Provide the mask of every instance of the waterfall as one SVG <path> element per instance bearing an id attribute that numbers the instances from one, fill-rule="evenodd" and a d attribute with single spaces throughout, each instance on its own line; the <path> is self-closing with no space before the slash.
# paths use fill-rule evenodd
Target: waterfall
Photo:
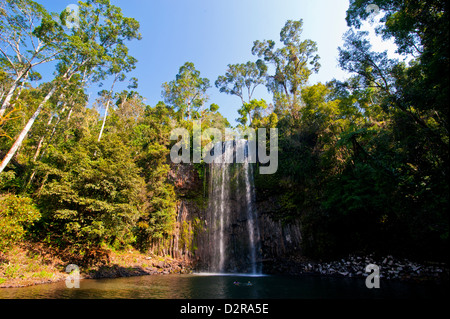
<path id="1" fill-rule="evenodd" d="M 253 173 L 252 169 L 247 157 L 244 164 L 245 172 L 246 194 L 247 218 L 249 238 L 249 243 L 251 258 L 252 274 L 261 274 L 261 267 L 257 265 L 256 255 L 257 251 L 256 242 L 256 238 L 260 238 L 257 216 L 254 210 L 253 202 L 255 197 L 254 192 Z"/>
<path id="2" fill-rule="evenodd" d="M 203 254 L 205 270 L 212 272 L 243 272 L 255 274 L 261 274 L 261 267 L 258 261 L 260 238 L 257 214 L 254 203 L 255 199 L 252 164 L 248 161 L 248 144 L 246 140 L 240 140 L 236 142 L 232 140 L 222 143 L 222 154 L 211 163 L 209 169 L 209 198 L 207 215 L 207 235 L 204 244 L 206 250 Z M 244 148 L 245 159 L 244 163 L 234 163 L 237 148 Z"/>

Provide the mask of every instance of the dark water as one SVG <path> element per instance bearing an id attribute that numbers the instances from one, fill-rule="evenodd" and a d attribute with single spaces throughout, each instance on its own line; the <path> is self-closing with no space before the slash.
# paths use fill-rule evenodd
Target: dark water
<path id="1" fill-rule="evenodd" d="M 252 277 L 232 275 L 207 275 L 196 274 L 192 275 L 158 275 L 112 279 L 88 280 L 80 280 L 80 288 L 67 288 L 64 281 L 59 283 L 38 285 L 24 288 L 6 288 L 0 289 L 0 299 L 32 299 L 36 298 L 55 299 L 102 299 L 106 298 L 151 299 L 238 299 L 242 298 L 255 299 L 288 299 L 293 298 L 300 299 L 385 298 L 433 298 L 441 298 L 448 295 L 448 286 L 436 285 L 410 284 L 380 280 L 380 289 L 370 289 L 366 288 L 364 279 L 319 277 L 311 276 L 274 276 Z M 253 286 L 237 286 L 232 283 L 236 281 L 246 283 L 251 280 Z"/>

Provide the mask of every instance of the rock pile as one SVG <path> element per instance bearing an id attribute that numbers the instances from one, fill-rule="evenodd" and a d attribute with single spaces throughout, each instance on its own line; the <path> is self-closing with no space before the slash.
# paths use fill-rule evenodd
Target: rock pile
<path id="1" fill-rule="evenodd" d="M 379 259 L 375 259 L 372 254 L 367 256 L 349 256 L 348 258 L 326 263 L 304 263 L 300 269 L 302 273 L 314 273 L 322 275 L 333 275 L 353 277 L 367 277 L 372 271 L 366 272 L 366 268 L 369 264 L 373 264 L 379 267 L 380 274 L 380 278 L 390 279 L 413 280 L 425 280 L 444 279 L 448 280 L 449 274 L 449 269 L 447 265 L 443 263 L 433 263 L 421 264 L 404 259 L 397 259 L 389 255 Z"/>
<path id="2" fill-rule="evenodd" d="M 367 277 L 372 271 L 366 272 L 366 268 L 369 264 L 373 264 L 379 267 L 380 274 L 380 278 L 413 281 L 449 281 L 449 268 L 447 264 L 441 263 L 428 262 L 422 264 L 405 259 L 394 258 L 390 255 L 380 258 L 375 258 L 373 255 L 361 256 L 352 255 L 346 258 L 330 262 L 324 262 L 300 261 L 290 260 L 283 262 L 277 261 L 267 264 L 268 267 L 264 267 L 266 273 L 280 273 L 296 275 L 305 274 L 309 274 L 329 276 L 354 277 Z"/>

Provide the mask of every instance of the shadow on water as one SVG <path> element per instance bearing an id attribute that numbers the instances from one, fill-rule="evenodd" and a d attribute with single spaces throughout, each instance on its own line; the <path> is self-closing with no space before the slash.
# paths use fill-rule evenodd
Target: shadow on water
<path id="1" fill-rule="evenodd" d="M 104 298 L 111 299 L 121 298 L 136 299 L 244 299 L 337 299 L 356 298 L 373 299 L 386 298 L 390 299 L 425 298 L 442 298 L 448 295 L 448 286 L 425 284 L 418 284 L 388 281 L 381 281 L 380 289 L 370 289 L 366 288 L 364 279 L 305 276 L 250 276 L 243 274 L 194 274 L 190 275 L 157 275 L 109 279 L 97 279 L 81 280 L 79 288 L 67 288 L 65 282 L 46 284 L 22 288 L 8 288 L 0 289 L 0 299 L 32 299 L 37 298 L 54 299 L 100 299 Z M 252 286 L 235 286 L 234 281 L 244 283 L 251 282 Z"/>

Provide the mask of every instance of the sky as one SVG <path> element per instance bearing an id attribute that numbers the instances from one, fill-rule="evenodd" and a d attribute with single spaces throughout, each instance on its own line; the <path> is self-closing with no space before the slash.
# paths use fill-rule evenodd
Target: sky
<path id="1" fill-rule="evenodd" d="M 279 34 L 286 21 L 303 19 L 302 39 L 311 39 L 317 43 L 321 67 L 318 73 L 310 77 L 310 84 L 329 81 L 334 78 L 342 80 L 349 76 L 337 66 L 338 47 L 343 45 L 342 35 L 348 30 L 345 19 L 346 11 L 349 4 L 348 0 L 111 0 L 112 4 L 121 7 L 125 16 L 132 17 L 140 22 L 142 40 L 128 43 L 129 53 L 138 60 L 136 68 L 127 78 L 135 77 L 139 79 L 139 93 L 146 99 L 146 103 L 152 106 L 163 99 L 161 95 L 161 85 L 174 79 L 180 67 L 186 62 L 193 62 L 200 75 L 209 79 L 212 87 L 207 92 L 210 98 L 207 104 L 215 103 L 221 106 L 219 110 L 229 121 L 232 125 L 236 125 L 237 111 L 241 105 L 238 97 L 219 92 L 214 83 L 218 76 L 224 74 L 228 64 L 244 63 L 248 61 L 256 61 L 257 57 L 250 54 L 254 40 L 273 40 L 280 46 Z M 50 11 L 61 12 L 68 5 L 77 2 L 73 0 L 37 0 Z M 261 86 L 255 91 L 253 98 L 264 98 L 268 103 L 273 102 L 265 87 Z M 88 91 L 91 95 L 91 101 L 96 97 L 99 88 L 92 86 Z M 118 91 L 124 89 L 127 84 L 117 86 Z M 110 88 L 106 81 L 104 88 Z"/>

